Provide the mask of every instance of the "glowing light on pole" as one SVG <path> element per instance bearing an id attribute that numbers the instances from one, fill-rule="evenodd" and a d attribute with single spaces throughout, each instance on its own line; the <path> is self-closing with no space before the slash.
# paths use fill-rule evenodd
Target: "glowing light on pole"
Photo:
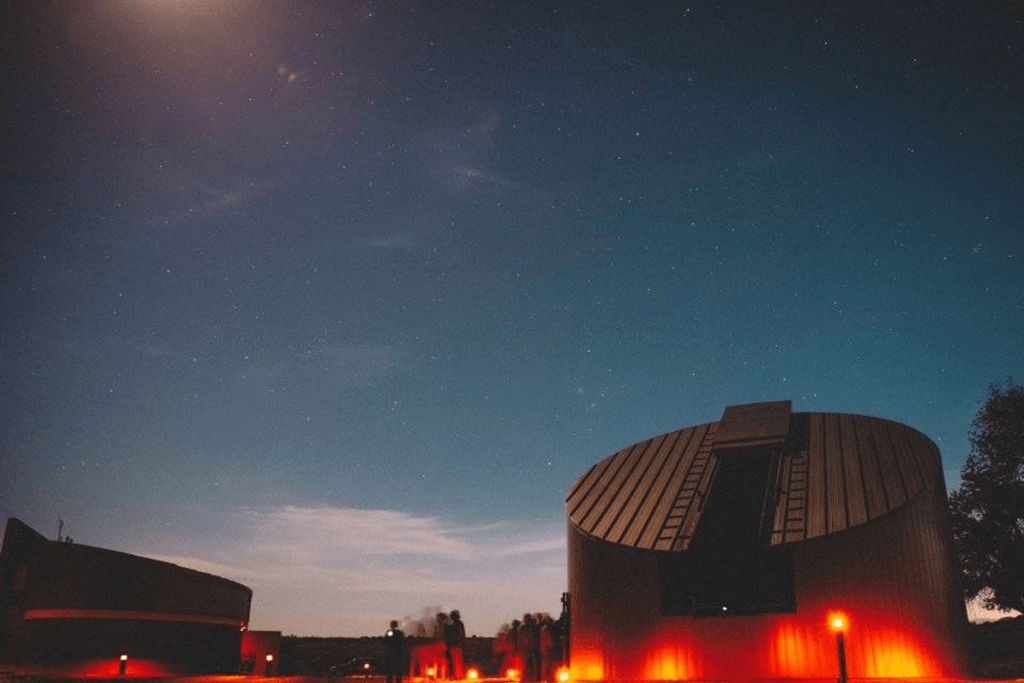
<path id="1" fill-rule="evenodd" d="M 841 616 L 837 615 L 831 618 L 830 622 L 832 629 L 836 631 L 836 640 L 839 671 L 839 676 L 838 683 L 847 683 L 847 675 L 844 631 L 846 624 L 845 618 Z"/>

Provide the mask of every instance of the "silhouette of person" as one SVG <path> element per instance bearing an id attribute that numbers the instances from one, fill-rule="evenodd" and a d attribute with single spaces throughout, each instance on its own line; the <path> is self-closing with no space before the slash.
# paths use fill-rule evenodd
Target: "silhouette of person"
<path id="1" fill-rule="evenodd" d="M 451 668 L 447 645 L 447 630 L 449 623 L 449 615 L 443 612 L 438 612 L 435 618 L 436 623 L 434 632 L 437 639 L 436 650 L 433 657 L 434 661 L 432 665 L 435 669 L 434 676 L 439 679 L 447 679 L 451 678 Z"/>
<path id="2" fill-rule="evenodd" d="M 383 666 L 385 671 L 387 683 L 402 683 L 403 676 L 406 668 L 406 642 L 404 633 L 399 629 L 397 620 L 392 620 L 389 627 L 384 636 L 384 649 Z"/>
<path id="3" fill-rule="evenodd" d="M 554 670 L 556 639 L 554 620 L 548 615 L 544 615 L 539 622 L 539 676 L 540 680 L 549 681 L 554 681 Z"/>
<path id="4" fill-rule="evenodd" d="M 513 619 L 508 635 L 509 646 L 510 650 L 506 661 L 504 674 L 513 677 L 523 678 L 523 659 L 520 640 L 521 622 L 517 619 Z"/>
<path id="5" fill-rule="evenodd" d="M 523 681 L 540 681 L 540 648 L 539 627 L 533 614 L 527 613 L 523 617 L 519 632 L 519 639 L 520 651 L 523 658 Z"/>
<path id="6" fill-rule="evenodd" d="M 450 622 L 445 626 L 444 638 L 449 677 L 461 681 L 465 676 L 463 658 L 463 647 L 465 639 L 465 628 L 458 610 L 453 610 L 450 614 Z"/>

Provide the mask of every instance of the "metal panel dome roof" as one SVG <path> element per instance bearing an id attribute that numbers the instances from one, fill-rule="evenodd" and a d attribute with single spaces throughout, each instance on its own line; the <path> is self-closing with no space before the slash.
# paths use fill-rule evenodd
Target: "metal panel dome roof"
<path id="1" fill-rule="evenodd" d="M 720 476 L 723 461 L 738 462 L 743 469 L 743 459 L 769 459 L 767 481 L 750 495 L 764 492 L 764 542 L 773 546 L 801 541 L 849 529 L 896 510 L 923 489 L 942 485 L 941 458 L 936 445 L 921 433 L 904 425 L 880 418 L 836 413 L 792 413 L 789 400 L 728 407 L 718 422 L 683 428 L 633 445 L 597 463 L 576 481 L 567 496 L 566 507 L 570 523 L 587 535 L 616 544 L 650 550 L 687 551 L 701 520 L 705 503 L 716 487 L 730 484 Z"/>

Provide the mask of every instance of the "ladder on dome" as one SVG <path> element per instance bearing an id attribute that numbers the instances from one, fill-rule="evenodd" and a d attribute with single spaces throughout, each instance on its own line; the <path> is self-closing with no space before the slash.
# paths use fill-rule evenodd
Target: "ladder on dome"
<path id="1" fill-rule="evenodd" d="M 802 540 L 806 537 L 806 522 L 808 483 L 808 453 L 806 449 L 802 449 L 785 460 L 783 470 L 780 474 L 779 498 L 777 505 L 771 540 L 772 545 Z"/>
<path id="2" fill-rule="evenodd" d="M 656 547 L 662 548 L 668 545 L 668 549 L 678 551 L 688 549 L 699 520 L 704 497 L 709 488 L 709 484 L 714 472 L 716 459 L 712 458 L 713 440 L 706 438 L 699 448 L 684 478 L 679 492 L 656 540 Z"/>

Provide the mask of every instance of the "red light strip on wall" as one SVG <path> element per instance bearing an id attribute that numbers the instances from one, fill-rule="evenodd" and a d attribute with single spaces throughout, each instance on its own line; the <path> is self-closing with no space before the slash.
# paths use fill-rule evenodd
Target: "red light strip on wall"
<path id="1" fill-rule="evenodd" d="M 25 612 L 23 619 L 27 620 L 50 619 L 110 619 L 144 621 L 155 621 L 201 623 L 242 627 L 247 625 L 246 621 L 242 620 L 202 615 L 178 614 L 143 611 L 92 609 L 34 609 Z"/>

